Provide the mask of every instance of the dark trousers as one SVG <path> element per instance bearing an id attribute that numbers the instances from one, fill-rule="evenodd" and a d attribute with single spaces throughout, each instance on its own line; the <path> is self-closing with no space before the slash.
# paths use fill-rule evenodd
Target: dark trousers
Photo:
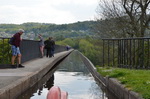
<path id="1" fill-rule="evenodd" d="M 51 50 L 52 49 L 48 48 L 46 50 L 46 57 L 52 57 Z"/>
<path id="2" fill-rule="evenodd" d="M 52 48 L 51 50 L 51 54 L 54 58 L 54 50 L 56 49 Z"/>

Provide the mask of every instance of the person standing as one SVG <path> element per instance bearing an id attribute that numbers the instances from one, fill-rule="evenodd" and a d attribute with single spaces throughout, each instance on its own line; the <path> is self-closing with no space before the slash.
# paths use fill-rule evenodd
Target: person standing
<path id="1" fill-rule="evenodd" d="M 15 65 L 15 59 L 17 58 L 18 67 L 21 68 L 25 67 L 21 65 L 21 53 L 19 47 L 20 47 L 20 43 L 22 39 L 21 40 L 21 36 L 24 32 L 24 30 L 23 29 L 19 29 L 19 31 L 15 34 L 13 36 L 13 40 L 11 48 L 12 50 L 12 55 L 11 64 L 12 68 L 17 68 L 17 65 Z"/>
<path id="2" fill-rule="evenodd" d="M 41 34 L 38 35 L 38 36 L 40 40 L 39 43 L 40 50 L 41 54 L 41 58 L 43 58 L 44 54 L 44 40 Z"/>
<path id="3" fill-rule="evenodd" d="M 55 40 L 54 42 L 53 37 L 50 37 L 51 50 L 50 54 L 51 52 L 50 56 L 51 54 L 51 58 L 53 56 L 54 57 L 55 45 Z"/>
<path id="4" fill-rule="evenodd" d="M 48 38 L 45 42 L 44 40 L 45 47 L 44 47 L 46 50 L 46 57 L 50 57 L 51 56 L 50 53 L 51 47 L 50 40 L 52 39 Z"/>

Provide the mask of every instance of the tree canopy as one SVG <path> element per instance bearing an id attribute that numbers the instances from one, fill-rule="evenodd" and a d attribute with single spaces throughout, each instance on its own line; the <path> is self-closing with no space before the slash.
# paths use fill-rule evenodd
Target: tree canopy
<path id="1" fill-rule="evenodd" d="M 99 33 L 99 35 L 102 35 L 104 33 L 109 37 L 142 37 L 147 36 L 147 30 L 149 30 L 150 28 L 150 0 L 100 0 L 100 1 L 97 12 L 100 18 L 97 18 L 97 20 L 101 23 L 97 25 L 97 29 Z M 101 24 L 102 23 L 104 24 Z"/>

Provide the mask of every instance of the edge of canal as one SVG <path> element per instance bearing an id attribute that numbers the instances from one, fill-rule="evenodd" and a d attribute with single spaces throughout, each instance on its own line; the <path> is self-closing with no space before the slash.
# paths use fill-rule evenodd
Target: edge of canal
<path id="1" fill-rule="evenodd" d="M 126 88 L 121 84 L 119 82 L 117 79 L 113 78 L 104 77 L 97 72 L 95 67 L 90 60 L 81 53 L 79 51 L 82 60 L 83 60 L 84 63 L 90 71 L 94 78 L 106 88 L 112 93 L 120 99 L 143 99 L 139 94 L 130 90 L 129 90 Z"/>

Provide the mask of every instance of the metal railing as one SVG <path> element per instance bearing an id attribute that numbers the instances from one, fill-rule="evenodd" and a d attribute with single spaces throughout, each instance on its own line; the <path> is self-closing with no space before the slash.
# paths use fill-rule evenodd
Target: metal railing
<path id="1" fill-rule="evenodd" d="M 110 66 L 114 66 L 128 68 L 140 68 L 149 69 L 150 67 L 150 38 L 128 38 L 124 39 L 102 39 L 103 41 L 103 66 L 105 65 Z"/>
<path id="2" fill-rule="evenodd" d="M 20 50 L 22 55 L 22 62 L 24 62 L 40 57 L 40 56 L 39 42 L 38 41 L 30 40 L 26 40 L 22 39 L 24 40 L 21 42 Z M 4 38 L 0 37 L 0 66 L 7 65 L 11 63 L 11 46 L 12 45 L 8 44 L 8 42 L 10 38 Z M 66 51 L 66 47 L 65 46 L 55 45 L 55 53 L 60 53 L 58 52 Z"/>

